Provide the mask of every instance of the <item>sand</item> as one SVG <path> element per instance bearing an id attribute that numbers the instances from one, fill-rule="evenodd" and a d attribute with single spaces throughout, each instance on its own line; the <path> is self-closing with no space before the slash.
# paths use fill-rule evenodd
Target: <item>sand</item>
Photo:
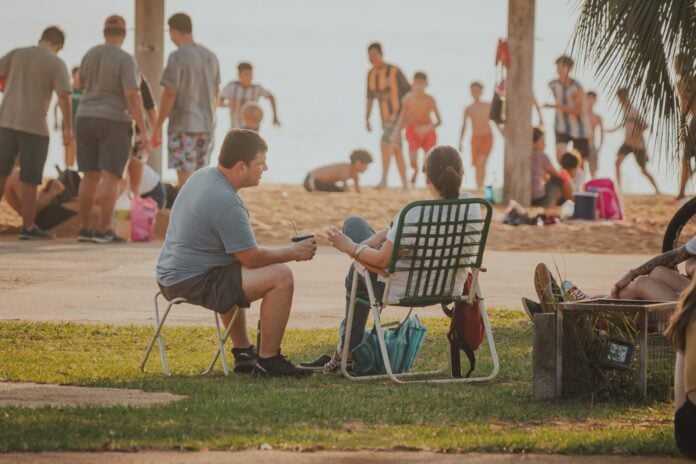
<path id="1" fill-rule="evenodd" d="M 82 387 L 18 382 L 0 382 L 0 407 L 14 406 L 19 407 L 35 408 L 48 406 L 55 407 L 78 406 L 135 406 L 140 407 L 165 404 L 186 398 L 185 396 L 162 392 L 146 392 L 134 389 Z"/>
<path id="2" fill-rule="evenodd" d="M 499 222 L 506 208 L 496 207 L 488 244 L 489 249 L 504 251 L 509 250 L 599 253 L 632 254 L 654 254 L 660 251 L 662 238 L 666 225 L 678 207 L 671 196 L 638 195 L 632 196 L 628 195 L 623 199 L 626 219 L 622 221 L 593 221 L 559 224 L 545 227 L 527 226 L 508 226 Z M 248 207 L 258 243 L 272 245 L 287 243 L 294 232 L 291 221 L 295 222 L 300 232 L 317 232 L 319 244 L 327 244 L 325 232 L 329 225 L 339 226 L 348 215 L 362 215 L 377 229 L 386 227 L 399 209 L 409 202 L 428 198 L 428 193 L 423 189 L 406 192 L 397 189 L 377 190 L 368 187 L 363 193 L 306 193 L 302 187 L 279 184 L 263 184 L 256 188 L 245 189 L 241 193 Z M 15 234 L 21 224 L 19 218 L 4 200 L 0 204 L 0 233 Z"/>

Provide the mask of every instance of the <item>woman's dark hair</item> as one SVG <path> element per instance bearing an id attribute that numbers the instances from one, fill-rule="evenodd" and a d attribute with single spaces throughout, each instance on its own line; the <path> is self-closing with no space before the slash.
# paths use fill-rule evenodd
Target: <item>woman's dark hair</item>
<path id="1" fill-rule="evenodd" d="M 192 33 L 192 21 L 190 16 L 184 13 L 177 13 L 168 18 L 168 26 L 173 29 L 182 33 Z"/>
<path id="2" fill-rule="evenodd" d="M 686 336 L 688 327 L 696 318 L 696 279 L 693 279 L 690 285 L 682 293 L 676 310 L 671 317 L 669 325 L 664 334 L 673 346 L 675 350 L 684 351 L 686 346 Z"/>
<path id="3" fill-rule="evenodd" d="M 437 146 L 428 153 L 426 158 L 424 171 L 436 189 L 447 199 L 455 199 L 459 197 L 462 182 L 464 173 L 460 154 L 456 149 L 450 146 Z"/>
<path id="4" fill-rule="evenodd" d="M 258 153 L 267 151 L 267 144 L 257 132 L 251 130 L 241 129 L 233 129 L 229 131 L 224 140 L 220 151 L 219 160 L 219 164 L 225 168 L 231 168 L 240 161 L 248 165 L 255 159 Z"/>

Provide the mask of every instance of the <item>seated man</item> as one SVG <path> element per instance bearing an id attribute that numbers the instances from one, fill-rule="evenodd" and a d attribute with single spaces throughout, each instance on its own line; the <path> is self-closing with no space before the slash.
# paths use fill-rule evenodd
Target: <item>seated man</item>
<path id="1" fill-rule="evenodd" d="M 572 186 L 562 178 L 553 166 L 548 156 L 544 152 L 545 146 L 545 133 L 539 128 L 533 128 L 533 135 L 532 176 L 532 195 L 531 206 L 552 207 L 560 205 L 565 201 L 573 198 Z"/>
<path id="2" fill-rule="evenodd" d="M 163 295 L 169 300 L 179 297 L 185 298 L 191 303 L 219 312 L 225 328 L 232 324 L 230 331 L 235 361 L 235 372 L 271 377 L 280 376 L 300 377 L 308 374 L 307 370 L 299 369 L 281 354 L 280 346 L 291 308 L 294 285 L 292 273 L 286 262 L 311 260 L 316 252 L 316 243 L 314 239 L 303 240 L 283 249 L 266 249 L 257 247 L 248 212 L 238 193 L 239 189 L 257 186 L 266 168 L 266 142 L 255 132 L 236 128 L 227 134 L 220 151 L 218 166 L 205 168 L 193 174 L 180 191 L 172 208 L 166 237 L 157 265 L 157 280 Z M 260 344 L 258 354 L 248 339 L 245 310 L 251 302 L 262 299 L 260 314 Z"/>
<path id="3" fill-rule="evenodd" d="M 309 172 L 306 177 L 303 184 L 305 189 L 309 192 L 315 191 L 332 192 L 344 192 L 348 190 L 348 180 L 352 179 L 356 193 L 360 193 L 359 180 L 359 176 L 365 172 L 372 160 L 371 154 L 365 150 L 354 150 L 350 156 L 350 163 L 338 163 L 317 168 Z"/>
<path id="4" fill-rule="evenodd" d="M 657 301 L 677 301 L 680 295 L 688 286 L 696 272 L 696 236 L 679 248 L 659 255 L 649 260 L 640 266 L 631 270 L 615 283 L 611 289 L 610 296 L 615 299 Z M 522 298 L 522 305 L 531 319 L 538 312 L 554 312 L 557 304 L 564 301 L 582 300 L 591 298 L 568 281 L 563 281 L 560 287 L 545 264 L 541 263 L 536 268 L 534 278 L 534 284 L 541 303 L 537 303 L 527 298 Z M 680 263 L 684 263 L 688 277 L 680 274 L 676 268 Z"/>

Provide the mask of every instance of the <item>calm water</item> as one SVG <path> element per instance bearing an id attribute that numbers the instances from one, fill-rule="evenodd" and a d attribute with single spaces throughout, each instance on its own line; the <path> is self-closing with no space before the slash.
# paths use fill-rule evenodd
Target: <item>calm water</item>
<path id="1" fill-rule="evenodd" d="M 473 79 L 486 83 L 485 95 L 490 96 L 495 78 L 493 59 L 497 39 L 506 35 L 507 19 L 507 0 L 440 0 L 424 1 L 406 0 L 354 1 L 322 0 L 260 0 L 256 1 L 208 0 L 197 1 L 167 0 L 166 15 L 184 10 L 193 17 L 195 39 L 215 51 L 221 64 L 223 84 L 236 77 L 236 64 L 241 60 L 251 60 L 255 66 L 255 79 L 276 94 L 282 126 L 279 130 L 270 124 L 270 107 L 263 103 L 267 115 L 261 130 L 270 145 L 270 168 L 265 177 L 266 181 L 300 183 L 309 167 L 345 160 L 354 147 L 367 147 L 378 157 L 379 133 L 366 133 L 363 124 L 365 81 L 368 64 L 365 49 L 369 41 L 379 40 L 383 43 L 386 60 L 397 64 L 409 75 L 420 69 L 426 70 L 430 78 L 430 91 L 437 100 L 443 119 L 439 134 L 440 143 L 456 145 L 463 107 L 469 102 L 468 85 Z M 134 25 L 133 0 L 112 0 L 108 2 L 89 0 L 3 0 L 0 21 L 0 54 L 13 48 L 35 43 L 44 27 L 50 24 L 60 25 L 67 32 L 67 44 L 61 55 L 69 67 L 77 65 L 88 48 L 100 42 L 104 17 L 115 12 Z M 546 85 L 554 74 L 554 59 L 567 49 L 576 15 L 572 7 L 560 0 L 537 0 L 535 76 L 535 94 L 542 103 L 551 97 Z M 624 164 L 624 190 L 631 192 L 650 192 L 649 185 L 642 177 L 634 160 L 630 157 Z M 621 135 L 610 134 L 600 155 L 600 174 L 613 177 L 615 153 L 622 141 Z M 489 182 L 502 182 L 503 140 L 497 135 L 489 165 Z M 649 167 L 658 174 L 660 187 L 667 192 L 676 192 L 676 174 L 669 174 L 666 163 L 652 160 Z M 53 133 L 46 175 L 53 175 L 53 164 L 63 162 L 59 133 Z M 600 90 L 598 109 L 611 127 L 616 122 L 616 111 Z M 216 139 L 218 148 L 227 129 L 228 117 L 225 109 L 219 109 Z M 577 76 L 586 88 L 596 88 L 591 72 L 578 70 Z M 375 165 L 365 175 L 365 184 L 377 183 L 381 168 Z M 552 134 L 553 113 L 546 109 L 544 116 L 548 134 Z M 464 154 L 465 165 L 470 170 L 470 154 L 467 147 Z M 125 49 L 133 51 L 131 30 Z M 394 169 L 390 183 L 395 186 L 399 180 Z M 173 50 L 173 44 L 166 42 L 166 54 Z M 373 116 L 373 127 L 379 127 L 376 112 Z M 174 178 L 174 172 L 166 171 L 165 178 Z M 473 175 L 469 175 L 467 186 L 473 186 Z M 553 141 L 550 136 L 547 141 L 551 149 Z"/>

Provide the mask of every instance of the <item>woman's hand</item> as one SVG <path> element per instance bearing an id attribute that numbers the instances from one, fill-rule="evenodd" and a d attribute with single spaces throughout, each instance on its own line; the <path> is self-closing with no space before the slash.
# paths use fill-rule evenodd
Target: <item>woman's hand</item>
<path id="1" fill-rule="evenodd" d="M 333 226 L 331 226 L 327 231 L 327 235 L 328 239 L 332 246 L 338 250 L 351 255 L 354 248 L 356 244 L 340 230 Z"/>

